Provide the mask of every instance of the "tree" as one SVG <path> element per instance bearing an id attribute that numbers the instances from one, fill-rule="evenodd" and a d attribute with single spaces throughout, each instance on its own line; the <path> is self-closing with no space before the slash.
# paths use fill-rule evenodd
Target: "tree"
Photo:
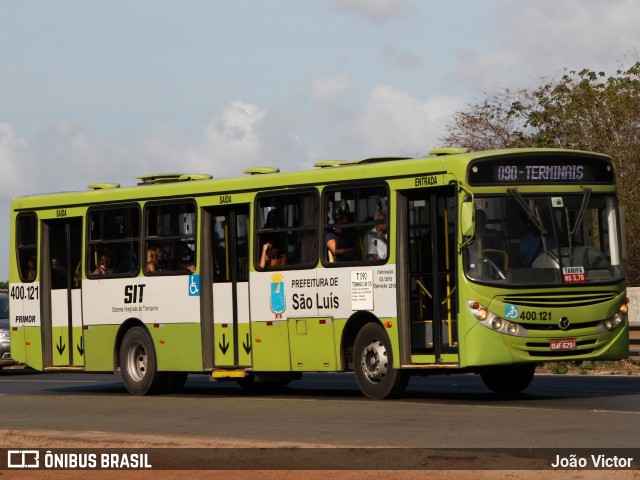
<path id="1" fill-rule="evenodd" d="M 614 76 L 607 77 L 605 73 L 588 70 L 570 71 L 558 79 L 545 82 L 533 89 L 507 90 L 486 99 L 477 105 L 470 105 L 467 111 L 458 112 L 449 126 L 449 134 L 441 139 L 447 145 L 463 146 L 476 150 L 491 148 L 534 147 L 559 147 L 594 151 L 610 155 L 616 162 L 620 204 L 625 208 L 627 240 L 627 276 L 630 285 L 640 285 L 640 217 L 632 214 L 640 200 L 640 67 L 639 61 L 626 70 L 618 70 Z"/>

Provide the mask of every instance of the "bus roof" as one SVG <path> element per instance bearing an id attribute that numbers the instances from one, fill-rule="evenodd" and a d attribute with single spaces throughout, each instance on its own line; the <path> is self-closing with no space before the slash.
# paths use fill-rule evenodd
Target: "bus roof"
<path id="1" fill-rule="evenodd" d="M 94 183 L 87 186 L 90 190 L 29 195 L 12 199 L 12 210 L 39 208 L 64 204 L 69 206 L 108 202 L 123 202 L 129 200 L 149 200 L 170 196 L 186 196 L 288 188 L 348 181 L 353 179 L 398 178 L 411 176 L 450 173 L 462 180 L 469 162 L 481 158 L 538 154 L 543 155 L 565 154 L 569 155 L 597 157 L 612 160 L 607 155 L 576 150 L 539 148 L 490 150 L 474 152 L 464 148 L 449 147 L 430 151 L 428 156 L 419 158 L 399 157 L 379 157 L 356 160 L 331 160 L 315 163 L 316 169 L 282 173 L 275 167 L 254 167 L 245 170 L 246 177 L 216 178 L 209 174 L 179 173 L 163 173 L 137 176 L 138 185 L 122 187 L 117 183 Z"/>

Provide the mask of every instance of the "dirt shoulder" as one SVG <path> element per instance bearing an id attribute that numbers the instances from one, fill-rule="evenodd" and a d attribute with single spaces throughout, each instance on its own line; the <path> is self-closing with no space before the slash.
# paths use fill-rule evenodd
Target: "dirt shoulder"
<path id="1" fill-rule="evenodd" d="M 196 480 L 213 478 L 223 480 L 267 479 L 280 480 L 357 480 L 374 476 L 402 480 L 447 480 L 451 479 L 472 480 L 544 480 L 548 479 L 571 480 L 596 480 L 604 477 L 602 471 L 466 470 L 295 470 L 244 470 L 161 470 L 143 471 L 101 470 L 97 471 L 41 470 L 34 471 L 0 470 L 0 480 L 18 479 L 59 480 L 71 478 L 98 480 L 126 479 L 143 480 L 170 479 L 192 479 Z M 159 449 L 182 449 L 186 452 L 193 450 L 206 454 L 206 449 L 228 449 L 230 456 L 240 449 L 254 448 L 256 454 L 270 455 L 269 448 L 280 455 L 289 448 L 331 448 L 332 446 L 312 443 L 292 445 L 284 442 L 258 442 L 231 438 L 141 435 L 127 435 L 124 439 L 120 434 L 104 432 L 64 432 L 49 430 L 6 430 L 0 430 L 0 448 L 7 449 L 79 449 Z M 640 480 L 640 471 L 606 471 L 608 480 Z"/>

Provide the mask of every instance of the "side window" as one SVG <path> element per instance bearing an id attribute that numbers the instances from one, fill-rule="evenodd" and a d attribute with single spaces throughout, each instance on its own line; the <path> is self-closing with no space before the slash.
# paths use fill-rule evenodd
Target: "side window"
<path id="1" fill-rule="evenodd" d="M 180 203 L 148 205 L 145 209 L 145 237 L 143 265 L 145 273 L 150 274 L 160 273 L 165 274 L 187 274 L 195 272 L 196 268 L 196 208 L 193 202 L 181 202 Z"/>
<path id="2" fill-rule="evenodd" d="M 388 237 L 387 230 L 389 206 L 387 188 L 383 185 L 376 186 L 353 186 L 331 187 L 324 190 L 323 197 L 323 237 L 322 258 L 324 263 L 329 266 L 347 263 L 373 264 L 384 263 L 388 257 Z"/>
<path id="3" fill-rule="evenodd" d="M 139 270 L 140 220 L 140 210 L 138 206 L 127 206 L 125 207 L 109 207 L 90 210 L 88 214 L 88 244 L 87 253 L 89 257 L 86 263 L 88 270 L 87 274 L 89 278 L 107 275 L 124 276 L 136 276 Z"/>
<path id="4" fill-rule="evenodd" d="M 213 279 L 214 283 L 237 282 L 247 282 L 249 278 L 249 244 L 248 240 L 249 228 L 249 220 L 248 207 L 245 211 L 231 211 L 212 216 L 211 229 L 211 234 L 213 249 L 212 261 Z"/>
<path id="5" fill-rule="evenodd" d="M 24 282 L 33 282 L 37 275 L 37 218 L 35 214 L 25 214 L 17 216 L 16 236 L 18 264 L 20 279 Z"/>
<path id="6" fill-rule="evenodd" d="M 275 193 L 261 196 L 257 200 L 256 229 L 256 267 L 260 269 L 271 268 L 282 268 L 292 266 L 313 266 L 317 265 L 318 235 L 318 195 L 316 191 L 310 192 L 303 192 L 280 194 Z"/>

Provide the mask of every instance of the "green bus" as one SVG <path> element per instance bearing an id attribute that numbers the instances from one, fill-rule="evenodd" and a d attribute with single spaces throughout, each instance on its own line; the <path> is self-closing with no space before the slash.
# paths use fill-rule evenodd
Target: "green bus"
<path id="1" fill-rule="evenodd" d="M 28 196 L 14 199 L 11 204 L 10 313 L 12 357 L 36 369 L 121 373 L 126 390 L 137 395 L 178 391 L 190 373 L 208 374 L 213 381 L 235 380 L 247 388 L 288 384 L 306 372 L 353 372 L 363 394 L 374 399 L 400 395 L 412 375 L 479 373 L 489 389 L 501 394 L 514 394 L 528 387 L 540 362 L 623 359 L 628 355 L 628 320 L 624 273 L 623 225 L 616 198 L 615 165 L 610 157 L 595 153 L 556 149 L 519 149 L 473 152 L 458 147 L 433 150 L 424 158 L 372 158 L 355 161 L 324 161 L 308 171 L 281 174 L 276 167 L 251 168 L 240 178 L 218 179 L 206 174 L 163 174 L 142 176 L 133 188 L 106 183 L 90 185 L 88 191 Z"/>

